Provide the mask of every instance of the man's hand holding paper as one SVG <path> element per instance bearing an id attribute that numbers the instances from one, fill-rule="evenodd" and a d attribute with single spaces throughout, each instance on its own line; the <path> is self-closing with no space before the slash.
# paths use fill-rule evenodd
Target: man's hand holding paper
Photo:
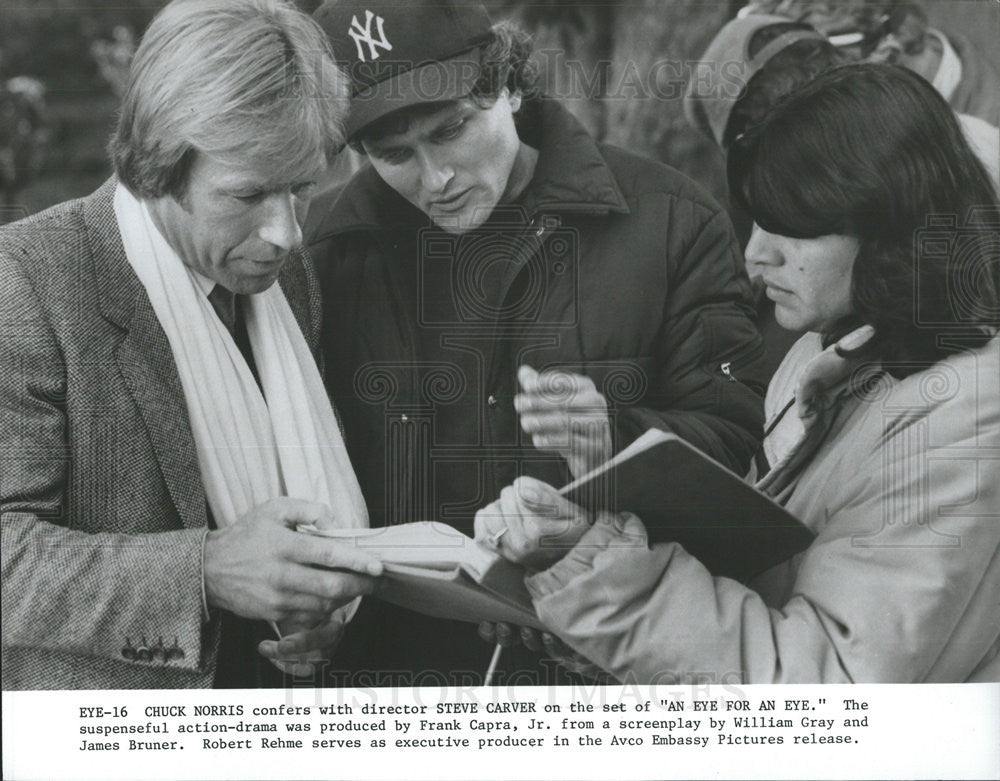
<path id="1" fill-rule="evenodd" d="M 382 564 L 375 556 L 332 539 L 300 534 L 293 531 L 298 524 L 324 525 L 331 510 L 323 504 L 288 498 L 280 498 L 258 505 L 235 524 L 209 533 L 205 542 L 204 569 L 206 596 L 209 606 L 225 609 L 244 617 L 314 625 L 327 618 L 330 612 L 373 589 L 375 576 L 381 575 Z"/>
<path id="2" fill-rule="evenodd" d="M 324 527 L 332 524 L 331 511 L 325 504 L 281 497 L 255 507 L 234 525 L 208 533 L 205 544 L 204 578 L 207 603 L 247 617 L 277 621 L 283 636 L 281 640 L 265 640 L 258 645 L 258 651 L 282 671 L 294 675 L 311 675 L 314 663 L 329 657 L 345 627 L 344 617 L 336 610 L 362 594 L 371 593 L 383 567 L 377 557 L 333 539 L 295 533 L 299 523 Z"/>

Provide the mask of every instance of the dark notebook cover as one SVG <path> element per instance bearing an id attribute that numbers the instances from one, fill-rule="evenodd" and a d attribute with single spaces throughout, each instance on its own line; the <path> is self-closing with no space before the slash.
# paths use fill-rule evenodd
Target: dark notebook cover
<path id="1" fill-rule="evenodd" d="M 559 491 L 571 501 L 592 510 L 629 511 L 638 516 L 647 528 L 649 544 L 676 541 L 697 558 L 713 573 L 743 582 L 805 549 L 815 539 L 812 532 L 780 505 L 676 435 L 652 429 L 610 461 Z"/>

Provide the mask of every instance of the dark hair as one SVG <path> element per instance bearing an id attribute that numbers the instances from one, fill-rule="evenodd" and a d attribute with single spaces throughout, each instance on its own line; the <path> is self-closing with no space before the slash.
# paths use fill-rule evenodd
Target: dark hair
<path id="1" fill-rule="evenodd" d="M 537 66 L 530 59 L 532 49 L 530 35 L 511 23 L 502 22 L 493 26 L 490 36 L 482 46 L 479 65 L 479 73 L 469 98 L 482 108 L 487 108 L 495 102 L 505 86 L 511 94 L 520 93 L 523 100 L 528 101 L 539 95 Z M 376 141 L 387 136 L 406 132 L 413 120 L 434 112 L 452 101 L 436 101 L 411 106 L 389 114 L 364 127 L 350 142 L 350 146 L 357 151 L 363 153 L 362 141 Z"/>
<path id="2" fill-rule="evenodd" d="M 734 104 L 725 129 L 722 142 L 723 148 L 728 148 L 736 137 L 745 131 L 749 125 L 757 123 L 777 101 L 798 87 L 810 82 L 821 73 L 848 61 L 827 39 L 810 38 L 796 41 L 780 51 L 771 58 L 752 76 L 742 94 Z M 756 31 L 748 43 L 748 56 L 751 60 L 765 45 L 779 36 L 791 31 L 812 29 L 808 24 L 789 22 L 766 26 Z"/>
<path id="3" fill-rule="evenodd" d="M 962 348 L 941 337 L 967 335 L 966 343 L 983 344 L 1000 321 L 1000 251 L 993 226 L 969 224 L 969 218 L 981 207 L 997 209 L 996 193 L 989 175 L 968 144 L 952 110 L 936 90 L 917 74 L 896 65 L 850 64 L 828 71 L 779 102 L 764 118 L 733 143 L 727 161 L 731 196 L 766 232 L 809 239 L 834 233 L 858 237 L 861 246 L 852 271 L 852 308 L 855 316 L 877 330 L 862 352 L 888 364 L 889 371 L 901 377 Z M 945 231 L 945 251 L 923 252 L 918 240 L 931 224 Z"/>

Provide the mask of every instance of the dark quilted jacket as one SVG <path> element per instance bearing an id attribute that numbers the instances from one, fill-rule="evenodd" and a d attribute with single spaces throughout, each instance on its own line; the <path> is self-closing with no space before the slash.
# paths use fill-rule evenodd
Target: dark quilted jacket
<path id="1" fill-rule="evenodd" d="M 518 364 L 568 369 L 590 375 L 608 400 L 618 449 L 652 426 L 674 431 L 737 472 L 744 472 L 761 438 L 763 379 L 756 364 L 763 346 L 752 320 L 750 289 L 727 214 L 693 182 L 669 167 L 596 142 L 566 110 L 545 99 L 533 103 L 519 133 L 540 152 L 533 180 L 514 208 L 498 209 L 483 228 L 458 238 L 433 229 L 426 217 L 384 184 L 370 166 L 362 170 L 338 196 L 315 202 L 307 224 L 307 238 L 324 290 L 323 348 L 327 373 L 374 525 L 435 518 L 471 533 L 474 510 L 492 500 L 522 472 L 559 486 L 569 478 L 562 460 L 536 451 L 520 432 L 513 404 Z M 363 644 L 365 664 L 411 669 L 480 669 L 489 650 L 468 630 L 420 619 L 395 614 Z M 491 257 L 509 265 L 497 291 L 484 288 Z"/>

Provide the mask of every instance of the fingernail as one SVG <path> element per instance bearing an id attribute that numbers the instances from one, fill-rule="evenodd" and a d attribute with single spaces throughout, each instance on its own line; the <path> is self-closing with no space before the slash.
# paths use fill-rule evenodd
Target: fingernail
<path id="1" fill-rule="evenodd" d="M 530 484 L 521 487 L 520 496 L 526 502 L 534 504 L 542 504 L 547 503 L 544 494 L 535 486 Z"/>
<path id="2" fill-rule="evenodd" d="M 855 349 L 863 344 L 871 338 L 875 334 L 875 329 L 869 325 L 864 325 L 855 331 L 845 336 L 838 342 L 838 346 L 843 350 L 850 351 Z"/>

